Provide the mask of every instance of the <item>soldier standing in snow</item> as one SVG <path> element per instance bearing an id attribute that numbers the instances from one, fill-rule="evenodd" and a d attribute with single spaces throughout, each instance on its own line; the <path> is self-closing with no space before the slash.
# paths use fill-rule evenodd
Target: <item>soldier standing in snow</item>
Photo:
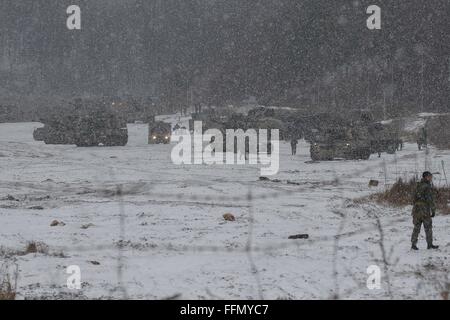
<path id="1" fill-rule="evenodd" d="M 292 138 L 291 141 L 291 145 L 292 155 L 296 155 L 298 140 L 294 138 Z"/>
<path id="2" fill-rule="evenodd" d="M 432 220 L 435 216 L 436 205 L 435 206 L 432 182 L 433 175 L 428 171 L 423 173 L 423 178 L 417 185 L 414 202 L 414 205 L 412 213 L 414 227 L 411 239 L 412 243 L 412 250 L 418 250 L 417 244 L 422 224 L 424 225 L 428 249 L 436 249 L 439 247 L 434 245 L 433 246 L 432 224 Z"/>
<path id="3" fill-rule="evenodd" d="M 427 132 L 425 128 L 422 128 L 419 133 L 419 135 L 417 141 L 419 151 L 422 150 L 423 147 L 427 148 L 428 142 L 427 136 Z"/>

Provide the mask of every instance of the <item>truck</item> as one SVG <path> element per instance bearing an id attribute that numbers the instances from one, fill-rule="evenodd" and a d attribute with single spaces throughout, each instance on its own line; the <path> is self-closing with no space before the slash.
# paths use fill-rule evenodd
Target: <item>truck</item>
<path id="1" fill-rule="evenodd" d="M 160 121 L 157 121 L 149 123 L 149 130 L 148 143 L 151 144 L 169 144 L 170 142 L 172 130 L 171 124 Z"/>

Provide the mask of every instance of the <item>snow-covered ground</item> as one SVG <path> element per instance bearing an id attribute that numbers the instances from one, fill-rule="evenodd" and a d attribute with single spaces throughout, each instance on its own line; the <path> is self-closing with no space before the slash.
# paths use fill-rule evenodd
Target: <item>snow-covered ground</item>
<path id="1" fill-rule="evenodd" d="M 281 143 L 280 173 L 270 181 L 260 181 L 258 166 L 241 166 L 173 165 L 170 159 L 171 145 L 146 145 L 147 129 L 145 125 L 129 125 L 130 143 L 124 147 L 78 148 L 74 146 L 52 146 L 33 141 L 32 133 L 39 123 L 0 124 L 0 264 L 19 267 L 18 298 L 111 298 L 158 299 L 176 296 L 188 299 L 218 298 L 229 299 L 292 299 L 351 298 L 380 299 L 392 297 L 402 299 L 439 299 L 442 286 L 448 284 L 450 248 L 449 230 L 450 216 L 437 216 L 434 220 L 434 233 L 439 251 L 427 251 L 422 232 L 418 252 L 410 252 L 410 238 L 412 227 L 410 208 L 398 209 L 353 200 L 382 190 L 398 177 L 410 177 L 426 168 L 442 173 L 442 162 L 450 175 L 450 152 L 431 149 L 428 156 L 409 143 L 396 155 L 373 156 L 367 161 L 338 161 L 315 163 L 309 161 L 309 146 L 304 142 L 299 143 L 299 154 L 291 157 L 289 144 Z M 67 277 L 66 268 L 71 265 L 81 266 L 82 290 L 69 290 L 66 286 Z M 369 290 L 366 285 L 367 267 L 377 264 L 381 269 L 381 290 Z M 31 241 L 44 243 L 47 248 L 45 253 L 18 254 Z M 288 240 L 289 235 L 308 233 L 308 240 Z M 380 180 L 380 185 L 374 189 L 367 186 L 370 179 Z M 222 216 L 231 212 L 237 219 L 233 222 L 225 221 Z M 436 174 L 435 185 L 446 183 L 442 174 Z M 383 242 L 377 227 L 377 216 L 381 220 Z M 54 219 L 64 222 L 64 226 L 49 226 Z M 251 201 L 245 199 L 249 191 L 256 198 Z M 245 250 L 250 242 L 252 250 Z"/>

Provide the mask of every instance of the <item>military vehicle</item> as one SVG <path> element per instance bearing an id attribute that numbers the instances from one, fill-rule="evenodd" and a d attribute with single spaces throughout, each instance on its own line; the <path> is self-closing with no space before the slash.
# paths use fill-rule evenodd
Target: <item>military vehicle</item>
<path id="1" fill-rule="evenodd" d="M 157 122 L 150 123 L 149 126 L 149 134 L 148 143 L 151 144 L 169 144 L 170 142 L 172 127 L 171 129 L 171 124 L 160 121 L 155 121 Z"/>
<path id="2" fill-rule="evenodd" d="M 298 139 L 302 137 L 309 143 L 313 143 L 318 134 L 323 130 L 327 128 L 334 128 L 345 125 L 348 126 L 351 124 L 345 118 L 327 113 L 321 113 L 313 115 L 304 117 L 299 117 L 293 120 L 290 126 L 289 130 L 294 138 Z"/>
<path id="3" fill-rule="evenodd" d="M 222 122 L 219 122 L 217 129 L 221 130 L 223 137 L 223 147 L 224 153 L 226 150 L 226 130 L 229 129 L 238 130 L 242 130 L 245 132 L 250 129 L 255 130 L 258 138 L 260 137 L 258 133 L 260 129 L 267 129 L 267 144 L 265 150 L 268 154 L 272 154 L 271 135 L 271 129 L 279 129 L 282 125 L 281 121 L 271 118 L 251 118 L 250 116 L 246 116 L 242 114 L 235 113 L 230 115 L 227 119 Z M 249 139 L 245 139 L 245 151 L 246 157 L 250 151 Z M 259 153 L 261 149 L 261 142 L 258 140 L 256 149 Z M 238 151 L 244 152 L 242 150 L 238 150 L 238 146 L 235 142 L 234 147 L 234 153 L 238 153 Z"/>
<path id="4" fill-rule="evenodd" d="M 274 118 L 275 116 L 275 110 L 272 108 L 256 107 L 258 108 L 251 109 L 248 113 L 248 117 L 254 120 L 255 121 L 262 118 Z"/>
<path id="5" fill-rule="evenodd" d="M 197 112 L 192 114 L 192 120 L 190 120 L 190 128 L 192 131 L 193 127 L 194 121 L 202 121 L 203 133 L 210 129 L 217 129 L 221 131 L 223 138 L 223 152 L 226 152 L 226 130 L 229 129 L 246 131 L 249 129 L 254 129 L 257 133 L 261 129 L 267 129 L 268 131 L 267 145 L 266 149 L 270 154 L 272 150 L 271 142 L 271 129 L 278 129 L 280 138 L 281 139 L 287 135 L 287 130 L 285 124 L 280 119 L 273 117 L 275 113 L 274 109 L 268 108 L 253 108 L 247 115 L 230 111 L 226 109 L 222 110 L 210 109 L 203 110 L 201 113 Z M 245 148 L 247 154 L 249 151 L 249 142 L 246 138 Z M 235 144 L 234 152 L 238 153 L 237 145 Z M 260 148 L 260 144 L 258 141 L 257 151 L 259 152 Z"/>
<path id="6" fill-rule="evenodd" d="M 314 161 L 326 161 L 340 158 L 348 160 L 355 160 L 359 159 L 368 160 L 372 152 L 371 151 L 369 135 L 365 127 L 355 127 L 337 126 L 335 127 L 330 127 L 316 132 L 316 133 L 312 138 L 310 149 L 311 159 Z"/>
<path id="7" fill-rule="evenodd" d="M 86 147 L 102 145 L 105 146 L 125 146 L 128 141 L 128 133 L 126 121 L 113 113 L 104 113 L 106 114 L 97 113 L 95 116 L 87 115 L 79 117 L 75 123 L 74 138 L 75 144 L 80 147 Z"/>
<path id="8" fill-rule="evenodd" d="M 44 127 L 36 129 L 33 135 L 45 142 L 45 144 L 75 144 L 75 128 L 76 116 L 53 115 L 46 119 L 40 121 L 44 122 Z"/>
<path id="9" fill-rule="evenodd" d="M 202 125 L 203 131 L 210 129 L 221 129 L 230 119 L 237 114 L 230 114 L 227 110 L 217 109 L 205 109 L 200 112 L 196 112 L 191 114 L 191 118 L 189 121 L 189 128 L 192 132 L 194 129 L 194 122 L 201 121 Z"/>
<path id="10" fill-rule="evenodd" d="M 401 123 L 395 120 L 379 122 L 374 121 L 373 115 L 368 110 L 359 110 L 343 115 L 339 115 L 324 113 L 314 115 L 295 119 L 294 125 L 292 129 L 296 129 L 298 135 L 302 134 L 306 141 L 310 143 L 311 158 L 315 161 L 320 160 L 331 160 L 336 158 L 351 159 L 368 159 L 372 153 L 378 153 L 379 157 L 383 151 L 393 155 L 402 144 L 400 137 L 401 127 Z"/>
<path id="11" fill-rule="evenodd" d="M 270 133 L 271 135 L 270 129 L 277 129 L 282 127 L 282 122 L 276 119 L 260 117 L 255 117 L 253 118 L 240 113 L 222 112 L 206 112 L 202 113 L 196 113 L 192 115 L 193 117 L 190 124 L 191 129 L 193 129 L 193 121 L 202 121 L 202 125 L 203 133 L 210 129 L 218 129 L 222 134 L 223 139 L 222 144 L 223 148 L 223 152 L 226 152 L 227 141 L 226 140 L 226 131 L 227 129 L 247 131 L 249 129 L 254 129 L 258 133 L 258 129 L 268 129 L 268 134 L 267 151 L 271 154 Z M 245 145 L 245 153 L 249 153 L 249 140 L 246 138 Z M 238 153 L 238 147 L 236 143 L 234 145 L 234 153 Z M 258 141 L 257 151 L 259 152 L 260 148 Z"/>
<path id="12" fill-rule="evenodd" d="M 247 122 L 247 126 L 258 131 L 261 129 L 267 129 L 270 134 L 270 130 L 274 130 L 274 129 L 279 131 L 279 139 L 282 140 L 290 139 L 291 138 L 288 131 L 288 127 L 286 125 L 282 120 L 272 117 L 263 117 L 255 119 L 248 117 Z"/>
<path id="13" fill-rule="evenodd" d="M 35 141 L 44 141 L 45 137 L 47 133 L 47 128 L 45 127 L 39 127 L 41 128 L 36 128 L 33 133 L 33 137 Z"/>
<path id="14" fill-rule="evenodd" d="M 421 142 L 421 144 L 426 146 L 427 142 L 433 145 L 439 149 L 450 149 L 450 129 L 449 131 L 450 123 L 450 114 L 443 114 L 441 115 L 437 115 L 429 118 L 426 123 L 422 133 L 423 139 Z"/>
<path id="15" fill-rule="evenodd" d="M 300 131 L 293 128 L 302 128 L 304 126 L 294 126 L 295 119 L 297 119 L 299 114 L 298 110 L 286 108 L 269 108 L 260 107 L 252 109 L 248 113 L 248 121 L 251 127 L 255 129 L 266 129 L 265 127 L 269 126 L 272 129 L 279 129 L 279 136 L 280 140 L 286 140 L 294 138 L 299 139 L 303 137 L 303 133 Z"/>
<path id="16" fill-rule="evenodd" d="M 44 127 L 36 129 L 33 134 L 34 138 L 39 141 L 41 140 L 48 144 L 74 144 L 80 147 L 99 146 L 97 145 L 110 146 L 123 146 L 127 144 L 128 140 L 128 133 L 126 120 L 118 115 L 111 107 L 99 101 L 92 101 L 88 102 L 78 99 L 69 107 L 63 107 L 61 113 L 55 113 L 40 121 L 44 123 Z"/>
<path id="17" fill-rule="evenodd" d="M 386 152 L 389 154 L 395 154 L 399 146 L 399 130 L 393 124 L 387 123 L 376 122 L 369 125 L 369 130 L 371 142 L 371 147 L 373 152 L 376 152 L 380 156 L 382 152 Z"/>

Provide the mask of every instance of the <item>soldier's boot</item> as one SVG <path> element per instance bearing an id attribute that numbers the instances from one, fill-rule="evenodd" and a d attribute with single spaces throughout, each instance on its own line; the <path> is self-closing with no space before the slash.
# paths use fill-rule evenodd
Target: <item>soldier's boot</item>
<path id="1" fill-rule="evenodd" d="M 432 244 L 430 245 L 428 245 L 428 249 L 437 249 L 440 247 Z"/>
<path id="2" fill-rule="evenodd" d="M 413 244 L 411 248 L 411 250 L 415 250 L 415 251 L 419 250 L 416 244 Z"/>

